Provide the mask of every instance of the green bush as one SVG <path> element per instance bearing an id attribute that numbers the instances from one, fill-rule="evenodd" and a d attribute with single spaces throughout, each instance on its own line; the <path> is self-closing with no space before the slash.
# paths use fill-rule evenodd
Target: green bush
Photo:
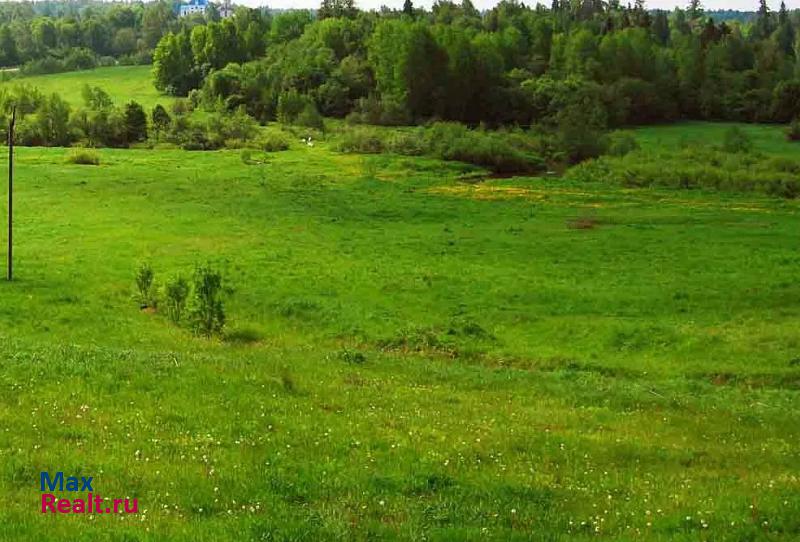
<path id="1" fill-rule="evenodd" d="M 276 115 L 277 121 L 283 124 L 294 124 L 298 118 L 309 106 L 315 108 L 315 106 L 312 98 L 295 90 L 283 92 L 279 95 L 277 103 Z"/>
<path id="2" fill-rule="evenodd" d="M 608 135 L 608 144 L 606 153 L 613 156 L 623 156 L 640 148 L 635 136 L 631 132 L 625 131 L 616 131 Z"/>
<path id="3" fill-rule="evenodd" d="M 559 113 L 558 118 L 558 127 L 555 138 L 557 147 L 567 161 L 573 164 L 600 156 L 607 151 L 608 142 L 602 130 L 594 124 L 587 121 L 581 108 L 571 107 Z"/>
<path id="4" fill-rule="evenodd" d="M 432 125 L 425 131 L 425 142 L 430 154 L 445 160 L 454 160 L 485 167 L 499 173 L 530 173 L 543 169 L 545 165 L 543 160 L 537 155 L 520 150 L 509 143 L 502 133 L 490 132 L 482 130 L 470 130 L 462 124 L 438 122 Z"/>
<path id="5" fill-rule="evenodd" d="M 189 284 L 187 280 L 180 276 L 176 276 L 165 284 L 163 294 L 165 304 L 168 317 L 175 323 L 179 323 L 184 312 L 189 292 Z"/>
<path id="6" fill-rule="evenodd" d="M 313 102 L 306 105 L 294 121 L 294 124 L 323 131 L 324 131 L 324 121 L 322 116 L 318 111 Z"/>
<path id="7" fill-rule="evenodd" d="M 407 125 L 411 123 L 411 118 L 405 106 L 400 102 L 389 97 L 384 97 L 382 100 L 374 96 L 360 98 L 356 103 L 354 109 L 346 118 L 347 122 L 351 124 L 363 124 L 393 126 Z"/>
<path id="8" fill-rule="evenodd" d="M 206 266 L 198 267 L 195 273 L 193 283 L 193 304 L 190 317 L 192 327 L 195 333 L 210 337 L 223 331 L 226 318 L 222 301 L 223 281 L 222 274 Z"/>
<path id="9" fill-rule="evenodd" d="M 66 158 L 67 163 L 82 165 L 100 165 L 100 156 L 96 151 L 84 149 L 71 151 Z"/>
<path id="10" fill-rule="evenodd" d="M 97 57 L 91 50 L 84 48 L 71 48 L 63 58 L 59 58 L 54 56 L 49 56 L 29 61 L 22 65 L 19 70 L 22 75 L 32 75 L 47 74 L 90 69 L 97 66 Z"/>
<path id="11" fill-rule="evenodd" d="M 459 161 L 483 167 L 499 173 L 529 173 L 542 170 L 545 166 L 544 160 L 538 155 L 519 145 L 515 146 L 508 138 L 507 133 L 482 130 L 471 130 L 462 124 L 450 122 L 437 122 L 426 128 L 419 128 L 407 133 L 396 133 L 386 137 L 377 129 L 363 126 L 347 128 L 340 137 L 337 148 L 343 152 L 378 153 L 386 151 L 412 156 L 427 155 L 450 161 Z"/>
<path id="12" fill-rule="evenodd" d="M 751 140 L 747 133 L 737 126 L 732 126 L 724 132 L 722 148 L 726 153 L 749 153 L 752 149 L 753 145 Z"/>
<path id="13" fill-rule="evenodd" d="M 258 139 L 257 146 L 267 152 L 274 152 L 288 150 L 290 147 L 290 141 L 288 136 L 282 132 L 268 131 L 261 135 Z"/>
<path id="14" fill-rule="evenodd" d="M 257 132 L 257 124 L 255 120 L 247 114 L 244 108 L 240 107 L 233 113 L 218 112 L 211 115 L 208 119 L 205 126 L 206 136 L 210 148 L 216 148 L 241 146 L 252 140 L 255 136 Z"/>
<path id="15" fill-rule="evenodd" d="M 148 263 L 141 263 L 138 268 L 135 277 L 135 281 L 137 289 L 139 303 L 141 308 L 155 307 L 156 303 L 156 299 L 153 293 L 154 271 Z"/>
<path id="16" fill-rule="evenodd" d="M 424 130 L 416 129 L 412 132 L 398 132 L 393 133 L 386 138 L 385 146 L 388 151 L 394 153 L 409 156 L 417 156 L 425 154 L 425 146 L 423 140 L 424 134 Z"/>
<path id="17" fill-rule="evenodd" d="M 786 138 L 790 141 L 800 141 L 800 117 L 797 117 L 790 123 L 786 130 Z"/>
<path id="18" fill-rule="evenodd" d="M 584 182 L 598 182 L 635 187 L 655 186 L 682 189 L 701 189 L 744 192 L 758 192 L 770 195 L 791 198 L 797 197 L 800 187 L 797 173 L 800 169 L 800 161 L 786 157 L 770 158 L 754 153 L 728 153 L 709 147 L 698 146 L 679 150 L 635 151 L 621 157 L 606 156 L 585 162 L 569 169 L 564 176 L 568 180 Z"/>
<path id="19" fill-rule="evenodd" d="M 123 119 L 124 123 L 125 139 L 127 143 L 133 143 L 143 141 L 147 138 L 148 129 L 147 122 L 147 117 L 145 112 L 141 105 L 134 101 L 131 101 L 125 106 Z"/>
<path id="20" fill-rule="evenodd" d="M 342 152 L 373 153 L 380 153 L 384 151 L 385 145 L 381 135 L 375 128 L 361 127 L 357 127 L 346 130 L 341 136 L 336 149 Z"/>

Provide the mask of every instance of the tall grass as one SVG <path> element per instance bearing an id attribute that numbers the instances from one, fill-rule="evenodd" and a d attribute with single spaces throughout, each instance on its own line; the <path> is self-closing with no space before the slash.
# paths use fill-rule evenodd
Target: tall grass
<path id="1" fill-rule="evenodd" d="M 389 132 L 381 129 L 359 126 L 345 129 L 338 141 L 337 149 L 343 152 L 377 153 L 388 152 L 410 156 L 426 155 L 450 161 L 458 161 L 484 167 L 498 173 L 532 173 L 543 170 L 545 166 L 544 160 L 531 149 L 530 141 L 523 142 L 525 136 L 509 137 L 505 132 L 495 132 L 479 129 L 470 129 L 459 123 L 439 122 L 426 127 L 421 127 L 403 132 Z"/>
<path id="2" fill-rule="evenodd" d="M 724 152 L 711 147 L 693 146 L 680 149 L 646 150 L 635 151 L 621 157 L 606 156 L 572 167 L 565 175 L 566 179 L 584 182 L 597 182 L 633 187 L 664 187 L 682 189 L 706 189 L 723 191 L 756 192 L 787 198 L 794 198 L 800 195 L 800 160 L 786 157 L 771 157 L 765 154 L 741 152 Z M 733 140 L 731 147 L 741 148 L 740 143 Z"/>

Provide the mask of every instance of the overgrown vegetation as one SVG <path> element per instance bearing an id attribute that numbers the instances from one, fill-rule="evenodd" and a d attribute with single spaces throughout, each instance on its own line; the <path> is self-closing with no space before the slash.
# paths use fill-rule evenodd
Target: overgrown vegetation
<path id="1" fill-rule="evenodd" d="M 273 18 L 261 49 L 250 47 L 235 19 L 189 28 L 163 38 L 154 56 L 154 76 L 157 87 L 183 96 L 198 88 L 204 102 L 225 104 L 231 111 L 241 106 L 261 122 L 293 119 L 305 111 L 371 124 L 403 125 L 439 119 L 475 124 L 562 127 L 563 134 L 577 126 L 592 130 L 689 118 L 755 122 L 769 121 L 787 123 L 800 113 L 800 89 L 795 48 L 798 14 L 783 7 L 775 14 L 764 5 L 750 20 L 716 20 L 697 4 L 670 12 L 646 9 L 643 1 L 630 6 L 620 4 L 556 2 L 546 8 L 504 1 L 482 14 L 471 4 L 438 3 L 429 11 L 412 7 L 404 11 L 360 12 L 353 7 L 334 11 L 338 16 L 312 19 L 307 12 L 286 12 Z M 572 162 L 597 154 L 593 137 L 567 151 Z"/>
<path id="2" fill-rule="evenodd" d="M 748 135 L 738 126 L 732 126 L 725 132 L 722 144 L 722 150 L 727 153 L 747 153 L 751 151 L 753 146 L 752 142 Z"/>
<path id="3" fill-rule="evenodd" d="M 58 94 L 44 95 L 35 88 L 23 83 L 0 88 L 0 110 L 9 110 L 12 104 L 17 105 L 18 115 L 16 138 L 18 144 L 26 146 L 68 146 L 77 144 L 89 147 L 126 147 L 140 145 L 174 145 L 189 150 L 206 150 L 247 147 L 260 148 L 271 152 L 288 149 L 289 138 L 281 132 L 272 130 L 260 134 L 256 122 L 241 108 L 235 111 L 210 111 L 198 117 L 192 115 L 194 104 L 181 102 L 174 103 L 172 115 L 159 103 L 148 113 L 141 104 L 131 100 L 123 107 L 118 107 L 102 88 L 85 85 L 82 92 L 83 107 L 75 109 Z"/>
<path id="4" fill-rule="evenodd" d="M 164 286 L 163 296 L 165 309 L 170 320 L 176 324 L 180 323 L 185 310 L 187 300 L 190 292 L 189 283 L 186 279 L 179 275 L 169 280 Z"/>
<path id="5" fill-rule="evenodd" d="M 0 67 L 20 66 L 22 73 L 36 74 L 87 69 L 115 64 L 150 64 L 153 51 L 161 37 L 171 30 L 204 22 L 203 16 L 180 20 L 172 6 L 164 2 L 125 5 L 84 0 L 80 2 L 49 2 L 45 3 L 5 2 L 0 5 Z M 212 7 L 211 18 L 217 10 Z"/>
<path id="6" fill-rule="evenodd" d="M 155 296 L 154 285 L 154 272 L 149 263 L 141 263 L 137 269 L 135 277 L 135 281 L 137 289 L 138 299 L 141 308 L 153 308 L 157 305 L 157 300 Z"/>
<path id="7" fill-rule="evenodd" d="M 223 291 L 222 274 L 207 266 L 201 266 L 196 269 L 193 281 L 193 301 L 190 316 L 190 322 L 195 333 L 209 337 L 222 332 L 226 320 L 222 297 Z"/>
<path id="8" fill-rule="evenodd" d="M 786 136 L 788 140 L 793 141 L 800 141 L 800 116 L 792 121 L 786 130 Z"/>
<path id="9" fill-rule="evenodd" d="M 680 189 L 700 189 L 748 192 L 753 191 L 786 198 L 800 197 L 800 160 L 786 157 L 774 157 L 762 153 L 746 152 L 752 147 L 749 139 L 739 131 L 729 130 L 721 149 L 697 144 L 677 150 L 673 149 L 634 151 L 620 157 L 605 156 L 576 166 L 567 171 L 565 178 L 572 181 L 609 183 L 632 187 L 642 187 L 653 186 Z"/>
<path id="10" fill-rule="evenodd" d="M 156 309 L 157 305 L 164 310 L 171 323 L 180 324 L 187 309 L 187 301 L 192 301 L 189 305 L 188 323 L 195 333 L 207 337 L 221 334 L 225 325 L 226 319 L 222 298 L 224 291 L 221 273 L 208 266 L 197 266 L 191 285 L 185 278 L 178 274 L 166 281 L 160 289 L 161 295 L 161 304 L 155 294 L 157 290 L 154 279 L 155 274 L 150 264 L 144 263 L 137 268 L 136 277 L 137 296 L 141 308 Z"/>
<path id="11" fill-rule="evenodd" d="M 435 123 L 427 127 L 401 132 L 394 132 L 364 127 L 346 128 L 339 139 L 337 148 L 344 152 L 379 153 L 384 151 L 411 156 L 426 155 L 446 160 L 454 160 L 481 166 L 496 172 L 532 173 L 544 170 L 544 160 L 534 151 L 537 142 L 521 133 L 511 138 L 502 133 L 480 130 L 471 130 L 462 124 L 454 123 Z"/>
<path id="12" fill-rule="evenodd" d="M 69 163 L 81 165 L 100 165 L 100 155 L 94 151 L 86 149 L 75 150 L 70 151 L 67 156 L 67 162 Z"/>

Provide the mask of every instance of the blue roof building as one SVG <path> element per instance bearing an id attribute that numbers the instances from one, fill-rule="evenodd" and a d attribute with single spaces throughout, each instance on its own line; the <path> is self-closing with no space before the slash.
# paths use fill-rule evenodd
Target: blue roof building
<path id="1" fill-rule="evenodd" d="M 197 13 L 204 14 L 208 6 L 208 0 L 189 0 L 189 2 L 185 4 L 181 4 L 179 14 L 181 17 Z"/>

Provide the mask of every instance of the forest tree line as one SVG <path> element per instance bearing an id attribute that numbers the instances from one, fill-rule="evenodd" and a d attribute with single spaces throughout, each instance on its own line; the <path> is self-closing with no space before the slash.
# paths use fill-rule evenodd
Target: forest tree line
<path id="1" fill-rule="evenodd" d="M 773 13 L 763 1 L 751 21 L 717 21 L 706 15 L 699 2 L 671 12 L 648 10 L 640 0 L 633 7 L 593 0 L 571 3 L 557 0 L 549 7 L 529 7 L 512 0 L 505 0 L 483 14 L 470 3 L 437 2 L 430 11 L 415 8 L 409 0 L 401 11 L 362 12 L 345 0 L 324 0 L 315 17 L 308 11 L 290 11 L 271 17 L 255 10 L 238 12 L 235 17 L 168 33 L 155 48 L 153 74 L 158 89 L 177 95 L 193 94 L 194 100 L 235 110 L 241 106 L 261 122 L 275 119 L 282 101 L 298 102 L 300 109 L 313 108 L 322 115 L 378 124 L 404 124 L 439 119 L 475 124 L 555 125 L 570 118 L 595 128 L 669 121 L 683 118 L 756 122 L 788 122 L 800 113 L 800 13 L 782 8 Z"/>
<path id="2" fill-rule="evenodd" d="M 142 3 L 104 2 L 96 0 L 80 0 L 67 2 L 5 2 L 0 4 L 0 67 L 20 67 L 26 73 L 46 73 L 90 68 L 98 65 L 129 64 L 150 64 L 152 53 L 161 38 L 169 32 L 179 32 L 183 29 L 221 19 L 213 4 L 205 15 L 197 14 L 182 18 L 177 17 L 177 2 L 165 1 Z"/>
<path id="3" fill-rule="evenodd" d="M 241 106 L 261 122 L 277 119 L 280 105 L 316 114 L 378 124 L 407 124 L 433 118 L 474 124 L 554 125 L 569 117 L 583 119 L 595 128 L 668 121 L 682 118 L 758 122 L 787 122 L 800 114 L 800 12 L 787 10 L 784 4 L 775 13 L 762 1 L 754 13 L 726 12 L 706 13 L 698 1 L 675 11 L 648 10 L 642 0 L 625 7 L 618 2 L 554 0 L 549 7 L 504 0 L 492 9 L 481 13 L 469 2 L 437 1 L 431 10 L 419 9 L 407 0 L 401 10 L 360 11 L 351 0 L 323 0 L 319 9 L 279 12 L 238 6 L 233 17 L 222 20 L 213 5 L 206 14 L 177 18 L 175 2 L 110 3 L 83 0 L 78 2 L 15 2 L 0 4 L 0 66 L 22 66 L 24 72 L 35 73 L 81 69 L 103 64 L 154 62 L 154 83 L 161 91 L 184 96 L 194 91 L 196 101 L 233 110 Z"/>

